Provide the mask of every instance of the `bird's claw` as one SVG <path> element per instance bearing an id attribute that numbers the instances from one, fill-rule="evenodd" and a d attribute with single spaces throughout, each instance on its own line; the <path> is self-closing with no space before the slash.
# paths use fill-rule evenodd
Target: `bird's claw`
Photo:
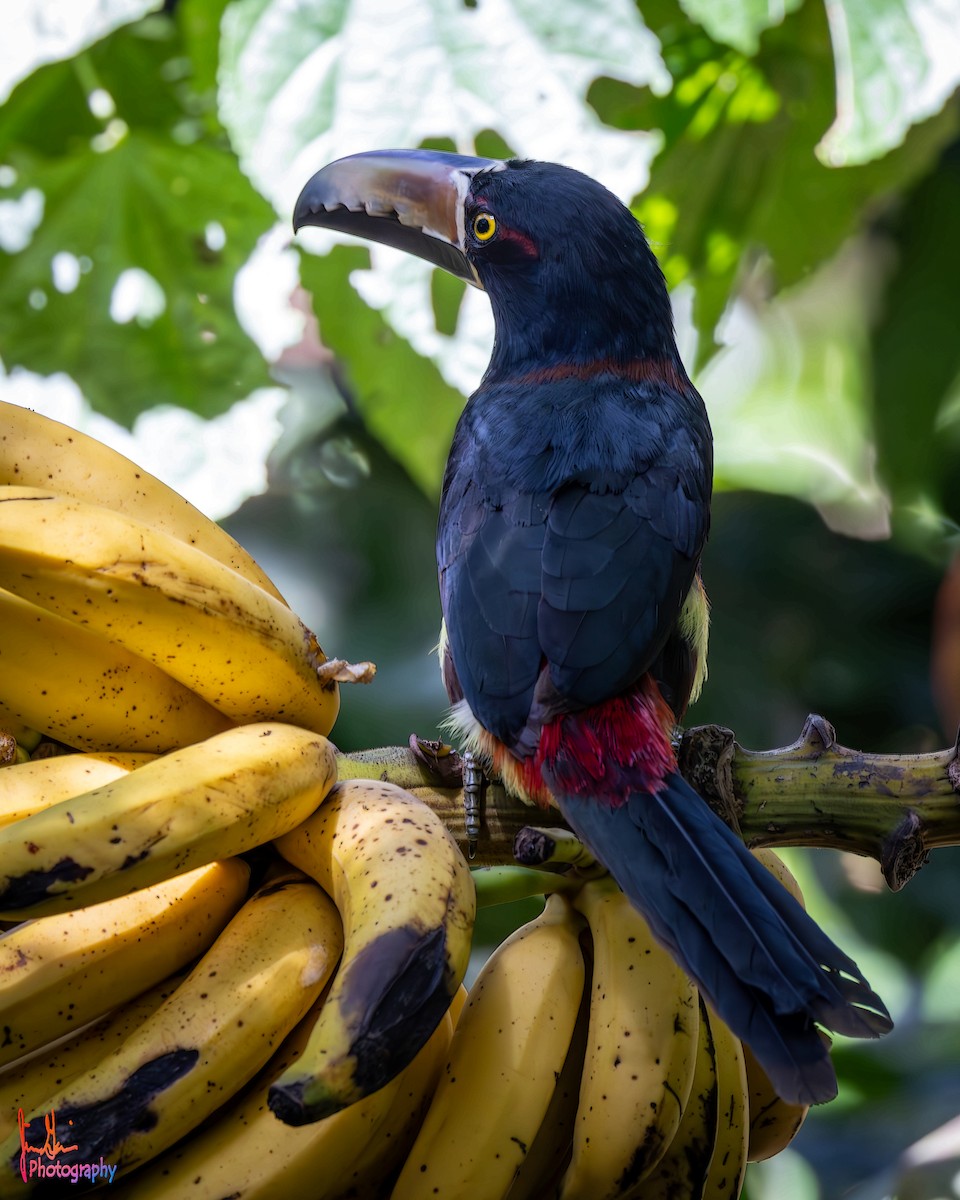
<path id="1" fill-rule="evenodd" d="M 469 860 L 475 858 L 480 832 L 482 796 L 484 780 L 483 772 L 472 752 L 466 749 L 461 756 L 463 788 L 463 798 L 468 856 Z"/>

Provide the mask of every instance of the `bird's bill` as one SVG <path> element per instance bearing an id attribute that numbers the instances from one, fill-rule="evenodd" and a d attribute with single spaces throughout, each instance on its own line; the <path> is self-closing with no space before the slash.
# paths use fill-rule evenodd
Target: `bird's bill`
<path id="1" fill-rule="evenodd" d="M 503 169 L 502 161 L 427 150 L 390 150 L 361 153 L 340 159 L 319 170 L 304 187 L 294 208 L 294 231 L 308 225 L 340 231 L 398 248 L 427 260 L 475 286 L 482 286 L 464 251 L 463 204 L 474 175 L 482 171 Z"/>

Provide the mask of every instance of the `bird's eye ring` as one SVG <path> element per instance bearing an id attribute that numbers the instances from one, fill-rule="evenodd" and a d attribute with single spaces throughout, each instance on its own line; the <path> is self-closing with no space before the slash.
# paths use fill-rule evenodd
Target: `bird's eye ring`
<path id="1" fill-rule="evenodd" d="M 477 214 L 474 218 L 472 224 L 472 231 L 474 236 L 479 242 L 484 243 L 490 241 L 493 237 L 496 231 L 497 227 L 496 219 L 488 212 L 484 211 Z"/>

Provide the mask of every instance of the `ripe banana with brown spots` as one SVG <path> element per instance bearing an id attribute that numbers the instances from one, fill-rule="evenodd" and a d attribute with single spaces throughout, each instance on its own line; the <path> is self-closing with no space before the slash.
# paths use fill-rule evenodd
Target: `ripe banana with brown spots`
<path id="1" fill-rule="evenodd" d="M 188 972 L 183 969 L 110 1011 L 107 1015 L 25 1058 L 18 1059 L 0 1071 L 0 1141 L 6 1139 L 17 1127 L 17 1110 L 31 1111 L 69 1082 L 95 1066 L 120 1045 L 170 996 Z"/>
<path id="2" fill-rule="evenodd" d="M 325 737 L 305 729 L 274 723 L 239 726 L 161 757 L 116 780 L 0 828 L 0 914 L 16 918 L 59 912 L 119 896 L 214 860 L 243 853 L 293 828 L 315 810 L 332 785 L 336 771 L 334 749 Z"/>
<path id="3" fill-rule="evenodd" d="M 715 1049 L 708 1012 L 701 998 L 697 1054 L 689 1100 L 681 1117 L 674 1139 L 643 1185 L 642 1200 L 712 1200 L 704 1190 L 717 1141 L 719 1110 L 719 1089 L 715 1058 Z"/>
<path id="4" fill-rule="evenodd" d="M 269 578 L 243 548 L 221 528 L 170 487 L 115 450 L 92 437 L 41 414 L 8 402 L 0 402 L 0 485 L 42 488 L 123 513 L 173 536 L 220 561 L 282 601 L 280 594 Z"/>
<path id="5" fill-rule="evenodd" d="M 233 722 L 246 723 L 268 720 L 287 721 L 326 735 L 335 721 L 339 702 L 337 685 L 315 636 L 284 603 L 221 562 L 172 535 L 123 513 L 38 488 L 0 486 L 0 587 L 104 637 L 159 667 Z"/>
<path id="6" fill-rule="evenodd" d="M 716 1014 L 707 1009 L 713 1044 L 718 1093 L 717 1122 L 717 1136 L 704 1181 L 703 1196 L 712 1200 L 736 1200 L 740 1196 L 747 1164 L 748 1132 L 748 1106 L 746 1073 L 742 1043 Z"/>
<path id="7" fill-rule="evenodd" d="M 208 1124 L 131 1177 L 126 1187 L 110 1190 L 115 1200 L 223 1200 L 343 1200 L 347 1195 L 360 1198 L 378 1195 L 381 1182 L 398 1166 L 409 1149 L 440 1074 L 453 1029 L 452 1015 L 448 1011 L 426 1044 L 406 1068 L 376 1092 L 318 1122 L 294 1128 L 279 1121 L 267 1105 L 267 1094 L 274 1077 L 301 1054 L 322 1006 L 322 997 L 250 1086 Z"/>
<path id="8" fill-rule="evenodd" d="M 584 922 L 562 895 L 550 895 L 543 913 L 514 932 L 488 958 L 469 993 L 454 1034 L 445 1068 L 419 1134 L 392 1194 L 392 1200 L 469 1200 L 505 1197 L 542 1125 L 569 1050 L 583 993 L 585 968 L 578 940 Z"/>
<path id="9" fill-rule="evenodd" d="M 117 779 L 155 759 L 155 754 L 145 753 L 103 751 L 71 754 L 61 754 L 29 761 L 5 768 L 0 780 L 0 826 L 6 825 Z"/>
<path id="10" fill-rule="evenodd" d="M 749 1128 L 748 1161 L 761 1161 L 774 1156 L 786 1148 L 797 1134 L 809 1110 L 809 1106 L 788 1103 L 776 1092 L 771 1081 L 746 1043 L 743 1047 L 748 1092 Z M 784 862 L 769 847 L 751 851 L 780 881 L 801 905 L 805 907 L 803 895 L 797 881 Z M 828 1038 L 827 1034 L 821 1031 L 820 1038 Z"/>
<path id="11" fill-rule="evenodd" d="M 250 868 L 238 859 L 226 859 L 119 898 L 66 913 L 25 922 L 0 937 L 0 1063 L 8 1063 L 76 1029 L 159 982 L 206 950 L 241 904 L 247 888 Z"/>
<path id="12" fill-rule="evenodd" d="M 30 1130 L 43 1130 L 45 1113 L 53 1112 L 75 1148 L 57 1156 L 62 1165 L 105 1162 L 119 1166 L 119 1177 L 153 1158 L 197 1126 L 245 1086 L 314 1003 L 336 965 L 342 945 L 340 919 L 333 904 L 317 885 L 294 871 L 269 879 L 247 900 L 186 979 L 116 1050 L 25 1114 Z M 21 1197 L 31 1195 L 38 1183 L 20 1177 L 20 1135 L 13 1135 L 0 1145 L 0 1197 Z"/>
<path id="13" fill-rule="evenodd" d="M 556 1196 L 560 1182 L 569 1164 L 589 1026 L 590 998 L 589 964 L 588 971 L 572 1037 L 550 1101 L 538 1131 L 526 1150 L 523 1160 L 507 1193 L 507 1200 L 539 1200 Z"/>
<path id="14" fill-rule="evenodd" d="M 590 1023 L 571 1160 L 560 1191 L 563 1200 L 593 1200 L 642 1195 L 642 1181 L 652 1172 L 674 1138 L 690 1094 L 697 1052 L 699 1005 L 695 987 L 666 951 L 654 939 L 647 924 L 609 876 L 585 884 L 574 901 L 587 920 L 594 944 Z"/>
<path id="15" fill-rule="evenodd" d="M 383 1087 L 411 1061 L 439 1024 L 459 988 L 468 962 L 475 911 L 475 890 L 466 861 L 446 827 L 428 807 L 397 786 L 369 779 L 339 782 L 314 815 L 275 843 L 282 856 L 318 881 L 335 900 L 344 922 L 345 956 L 303 1054 L 280 1075 L 270 1090 L 269 1107 L 285 1122 L 296 1125 L 319 1120 Z"/>
<path id="16" fill-rule="evenodd" d="M 229 727 L 233 723 L 189 688 L 149 660 L 81 625 L 0 588 L 0 706 L 17 721 L 81 751 L 101 750 L 163 752 L 201 739 Z"/>

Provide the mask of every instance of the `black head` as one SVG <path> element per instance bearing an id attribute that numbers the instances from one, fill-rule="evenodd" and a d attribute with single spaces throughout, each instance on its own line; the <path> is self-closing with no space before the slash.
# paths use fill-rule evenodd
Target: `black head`
<path id="1" fill-rule="evenodd" d="M 496 341 L 490 369 L 605 359 L 624 362 L 649 357 L 672 362 L 676 360 L 670 303 L 662 273 L 634 216 L 612 193 L 588 176 L 561 165 L 527 160 L 497 161 L 426 151 L 388 151 L 352 156 L 324 168 L 306 185 L 296 206 L 295 229 L 307 223 L 336 228 L 404 248 L 487 290 L 496 318 Z"/>

